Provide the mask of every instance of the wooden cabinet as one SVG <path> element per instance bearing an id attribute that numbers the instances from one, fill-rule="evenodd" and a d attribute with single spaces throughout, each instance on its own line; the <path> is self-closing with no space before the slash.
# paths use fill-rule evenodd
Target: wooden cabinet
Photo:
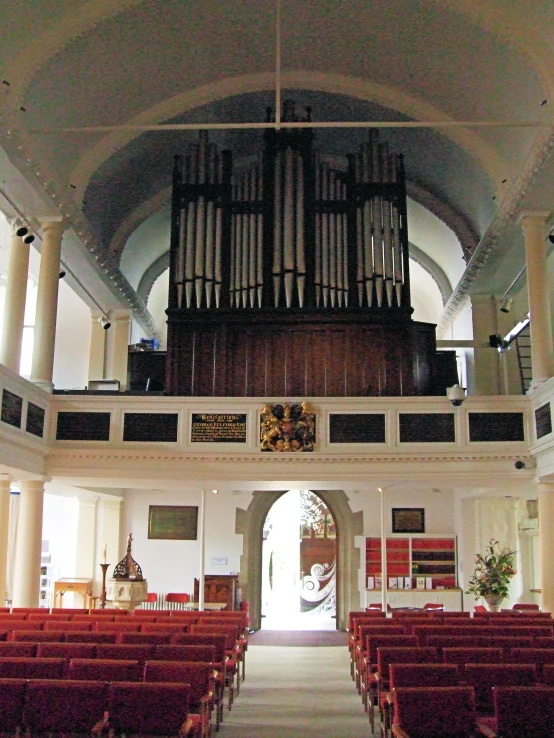
<path id="1" fill-rule="evenodd" d="M 412 536 L 394 536 L 386 538 L 387 564 L 387 575 L 390 589 L 390 579 L 397 579 L 396 589 L 416 589 L 418 576 L 431 580 L 433 590 L 439 587 L 448 589 L 457 587 L 457 549 L 455 536 L 431 536 L 416 535 Z M 366 577 L 373 577 L 377 588 L 377 578 L 382 576 L 381 539 L 376 537 L 368 537 L 366 541 Z M 406 587 L 406 578 L 409 578 L 409 587 Z"/>
<path id="2" fill-rule="evenodd" d="M 204 601 L 207 603 L 226 603 L 226 610 L 240 610 L 238 586 L 238 575 L 205 575 L 204 580 Z M 195 578 L 194 587 L 194 600 L 198 603 L 199 595 L 199 580 Z"/>

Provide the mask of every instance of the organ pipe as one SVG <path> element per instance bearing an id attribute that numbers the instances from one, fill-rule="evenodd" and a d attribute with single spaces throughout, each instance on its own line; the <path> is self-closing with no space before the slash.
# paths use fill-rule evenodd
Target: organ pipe
<path id="1" fill-rule="evenodd" d="M 263 307 L 339 309 L 354 307 L 375 310 L 410 309 L 404 171 L 401 157 L 389 152 L 386 142 L 379 142 L 379 132 L 373 129 L 357 153 L 349 156 L 348 170 L 311 148 L 311 139 L 304 130 L 272 131 L 266 135 L 266 148 L 255 160 L 242 164 L 233 172 L 231 164 L 223 166 L 223 156 L 203 131 L 179 161 L 174 178 L 171 278 L 173 306 L 179 309 L 259 309 Z M 289 106 L 287 116 L 295 114 Z"/>

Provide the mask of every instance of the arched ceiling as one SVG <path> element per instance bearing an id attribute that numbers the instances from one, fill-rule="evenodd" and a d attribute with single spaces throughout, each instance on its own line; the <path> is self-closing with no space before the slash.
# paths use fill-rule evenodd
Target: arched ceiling
<path id="1" fill-rule="evenodd" d="M 131 303 L 143 325 L 148 315 L 135 290 L 150 279 L 168 244 L 168 201 L 173 155 L 182 151 L 196 135 L 190 131 L 145 131 L 122 128 L 90 132 L 52 133 L 57 128 L 171 123 L 248 122 L 263 120 L 266 106 L 274 104 L 276 1 L 270 0 L 82 0 L 78 4 L 60 0 L 0 0 L 0 80 L 0 144 L 15 167 L 46 203 L 42 212 L 32 212 L 36 199 L 26 197 L 22 188 L 10 190 L 11 179 L 1 170 L 2 187 L 28 215 L 64 214 L 73 246 L 99 258 L 101 280 L 113 286 L 114 304 Z M 455 290 L 468 254 L 479 240 L 490 238 L 490 229 L 505 201 L 532 207 L 535 199 L 546 199 L 544 179 L 533 187 L 551 150 L 545 143 L 545 129 L 505 125 L 528 121 L 551 124 L 554 89 L 553 41 L 554 9 L 544 0 L 529 0 L 524 4 L 493 0 L 362 0 L 281 0 L 282 95 L 292 97 L 299 107 L 311 105 L 314 121 L 502 121 L 498 126 L 387 128 L 381 134 L 393 150 L 404 152 L 411 198 L 443 220 L 458 238 L 459 267 L 446 263 L 435 231 L 418 233 L 416 247 L 440 267 Z M 354 151 L 367 134 L 363 128 L 317 130 L 317 146 L 325 153 L 338 157 Z M 260 149 L 260 132 L 220 130 L 209 133 L 212 141 L 242 157 Z M 505 243 L 495 231 L 495 259 L 514 247 L 513 231 Z"/>

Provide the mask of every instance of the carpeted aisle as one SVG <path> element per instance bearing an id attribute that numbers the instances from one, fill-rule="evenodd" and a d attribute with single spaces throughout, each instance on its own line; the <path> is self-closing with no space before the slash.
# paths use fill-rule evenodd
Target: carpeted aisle
<path id="1" fill-rule="evenodd" d="M 348 633 L 336 630 L 332 631 L 288 630 L 268 630 L 262 629 L 249 636 L 249 643 L 258 646 L 284 646 L 289 647 L 293 646 L 297 647 L 308 646 L 312 647 L 321 646 L 339 646 L 348 647 Z"/>
<path id="2" fill-rule="evenodd" d="M 285 647 L 248 645 L 246 681 L 242 683 L 240 696 L 236 699 L 232 712 L 226 711 L 220 732 L 221 738 L 319 738 L 325 735 L 334 735 L 343 738 L 366 738 L 370 735 L 368 719 L 350 676 L 348 650 L 346 646 L 322 647 Z"/>

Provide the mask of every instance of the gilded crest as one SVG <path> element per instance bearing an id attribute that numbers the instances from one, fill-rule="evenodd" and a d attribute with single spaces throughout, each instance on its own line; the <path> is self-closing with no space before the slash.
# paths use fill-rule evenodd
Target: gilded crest
<path id="1" fill-rule="evenodd" d="M 311 406 L 307 401 L 300 404 L 288 404 L 264 405 L 261 410 L 260 427 L 261 450 L 271 452 L 282 452 L 313 451 L 315 439 L 315 415 Z"/>

